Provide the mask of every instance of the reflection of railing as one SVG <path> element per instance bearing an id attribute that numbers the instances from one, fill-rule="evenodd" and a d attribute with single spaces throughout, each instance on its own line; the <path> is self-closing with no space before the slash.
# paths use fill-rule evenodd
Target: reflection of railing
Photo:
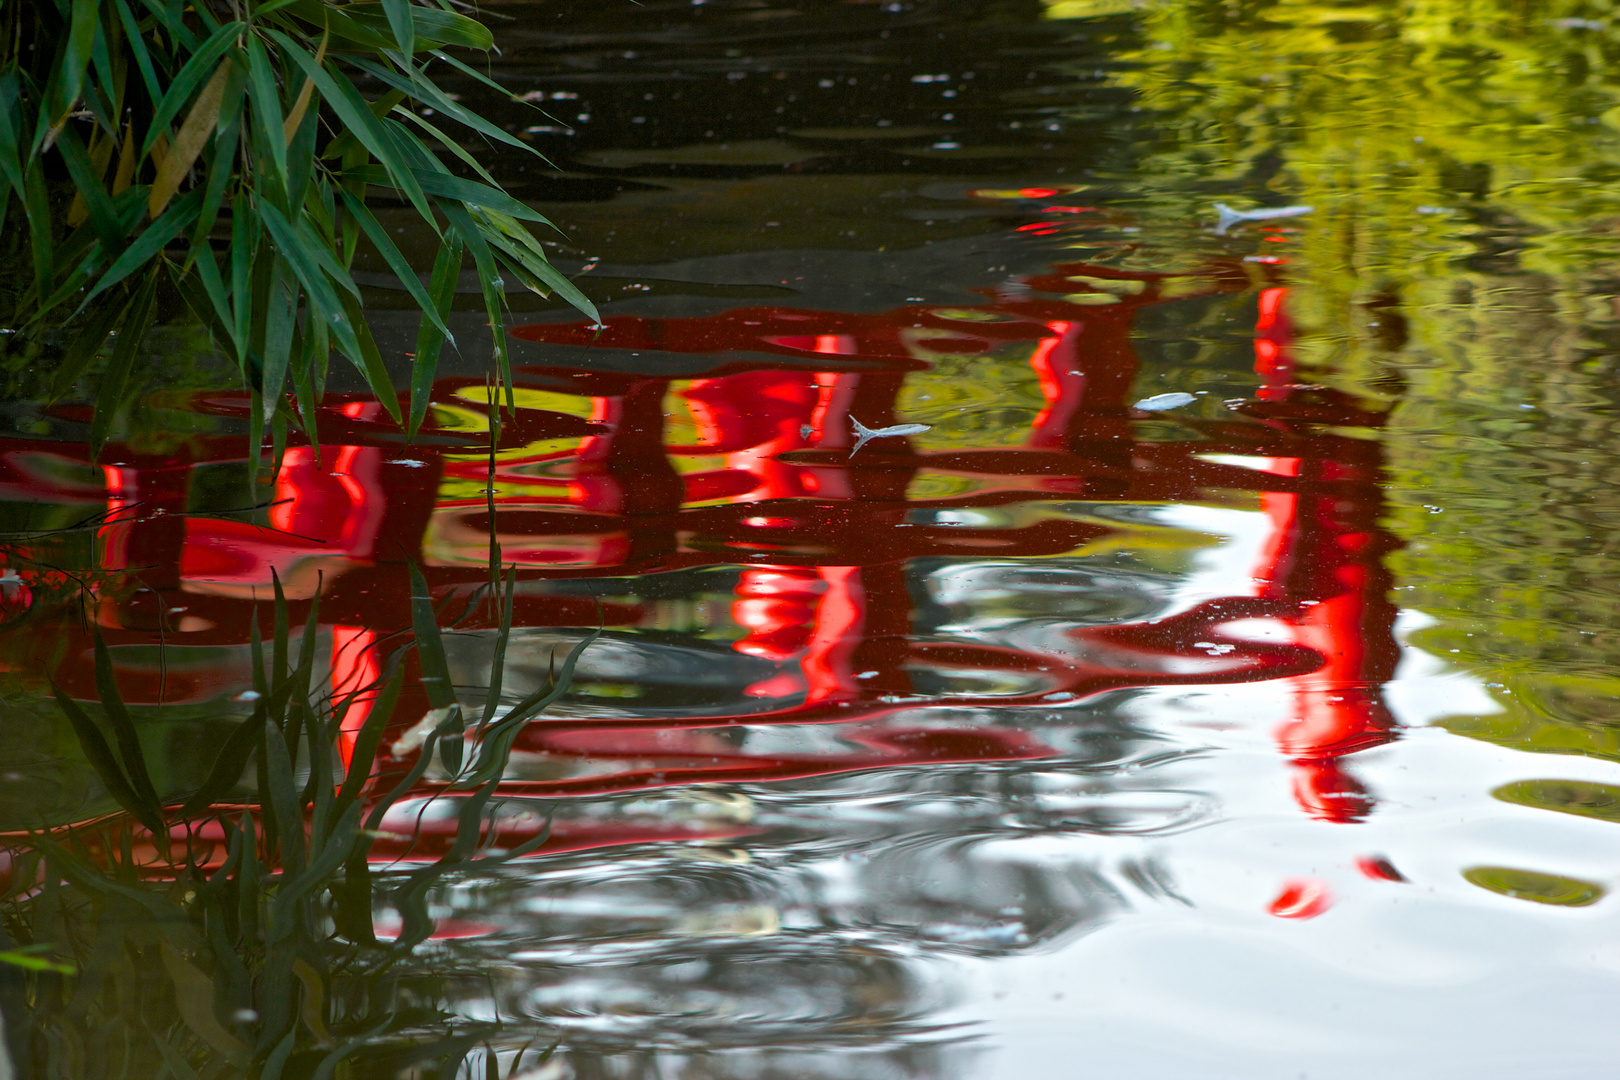
<path id="1" fill-rule="evenodd" d="M 380 637 L 410 626 L 404 560 L 424 562 L 437 596 L 465 595 L 485 578 L 491 484 L 501 553 L 529 580 L 581 581 L 730 565 L 730 653 L 740 660 L 732 705 L 682 719 L 610 709 L 583 722 L 556 715 L 535 724 L 522 748 L 553 761 L 593 761 L 592 769 L 511 782 L 513 793 L 575 793 L 704 780 L 759 780 L 927 761 L 1012 760 L 1045 752 L 1020 732 L 980 726 L 972 734 L 904 725 L 915 705 L 1035 705 L 1121 687 L 1288 679 L 1297 710 L 1280 735 L 1305 810 L 1328 820 L 1354 820 L 1370 801 L 1337 767 L 1338 756 L 1391 737 L 1378 691 L 1394 660 L 1378 530 L 1377 445 L 1304 426 L 1374 422 L 1328 392 L 1298 400 L 1280 288 L 1263 291 L 1256 343 L 1256 425 L 1186 420 L 1200 439 L 1149 443 L 1133 436 L 1130 391 L 1137 364 L 1128 336 L 1133 311 L 1166 298 L 1159 278 L 1072 264 L 980 307 L 910 308 L 863 316 L 774 308 L 738 309 L 716 317 L 520 327 L 517 336 L 583 350 L 715 354 L 725 362 L 698 379 L 575 368 L 529 369 L 489 477 L 482 386 L 443 382 L 435 428 L 407 449 L 373 402 L 345 401 L 322 411 L 319 428 L 332 444 L 291 448 L 276 479 L 268 528 L 232 516 L 187 516 L 188 488 L 200 465 L 241 460 L 239 439 L 197 439 L 191 457 L 144 458 L 131 447 L 109 450 L 100 498 L 115 518 L 100 531 L 105 569 L 136 570 L 148 591 L 101 602 L 95 616 L 112 643 L 240 646 L 276 567 L 295 610 L 320 588 L 333 682 L 356 684 L 376 668 Z M 1062 509 L 1077 503 L 1194 501 L 1210 488 L 1259 491 L 1273 534 L 1254 586 L 1165 618 L 1070 630 L 1062 647 L 1044 651 L 912 639 L 904 562 L 921 557 L 972 558 L 1060 556 L 1107 532 L 1106 523 Z M 877 428 L 920 406 L 915 386 L 962 359 L 995 353 L 1006 371 L 1008 350 L 1021 350 L 1028 368 L 1016 421 L 979 449 L 887 438 L 851 456 L 850 417 Z M 761 756 L 699 743 L 726 724 L 833 722 L 853 733 L 833 750 Z M 244 674 L 215 668 L 125 671 L 126 693 L 134 702 L 210 698 Z M 1026 693 L 915 695 L 911 671 L 938 669 L 990 678 L 1041 670 L 1041 686 Z M 597 609 L 588 599 L 526 594 L 518 600 L 518 623 L 532 628 L 593 624 Z M 73 464 L 61 444 L 8 440 L 0 484 L 37 483 L 40 454 Z M 83 648 L 72 649 L 55 677 L 74 695 L 95 696 Z M 609 627 L 653 626 L 648 603 L 607 600 Z M 243 415 L 247 402 L 216 395 L 196 403 L 203 411 Z M 1262 640 L 1234 624 L 1255 620 L 1271 628 Z M 55 497 L 88 502 L 84 484 Z"/>

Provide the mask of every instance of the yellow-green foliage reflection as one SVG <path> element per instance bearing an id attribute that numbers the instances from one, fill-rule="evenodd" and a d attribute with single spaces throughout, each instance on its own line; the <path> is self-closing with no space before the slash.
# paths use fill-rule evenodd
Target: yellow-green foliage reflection
<path id="1" fill-rule="evenodd" d="M 1616 238 L 1620 217 L 1620 13 L 1608 0 L 1514 4 L 1501 0 L 1425 0 L 1344 4 L 1265 0 L 1166 0 L 1144 7 L 1134 68 L 1117 77 L 1152 111 L 1158 134 L 1143 154 L 1144 201 L 1186 220 L 1212 218 L 1211 204 L 1310 204 L 1281 267 L 1308 377 L 1354 393 L 1384 413 L 1391 527 L 1408 545 L 1392 558 L 1404 604 L 1439 618 L 1418 643 L 1484 676 L 1503 711 L 1447 721 L 1454 730 L 1521 748 L 1620 757 L 1612 704 L 1620 692 L 1619 478 L 1615 465 Z M 1070 0 L 1047 5 L 1053 18 L 1107 13 Z M 1251 227 L 1224 240 L 1238 253 L 1257 247 Z"/>

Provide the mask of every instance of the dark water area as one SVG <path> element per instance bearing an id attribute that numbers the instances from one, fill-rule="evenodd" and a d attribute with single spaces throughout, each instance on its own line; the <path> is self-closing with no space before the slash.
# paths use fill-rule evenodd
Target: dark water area
<path id="1" fill-rule="evenodd" d="M 459 1076 L 674 1078 L 1605 1076 L 1614 1068 L 1620 799 L 1616 606 L 1614 165 L 1608 17 L 1569 7 L 1517 30 L 1494 7 L 1463 22 L 1379 7 L 1159 5 L 701 0 L 692 3 L 490 4 L 509 101 L 469 79 L 444 82 L 549 159 L 475 149 L 495 175 L 558 225 L 547 249 L 602 310 L 602 326 L 530 293 L 511 292 L 515 405 L 490 443 L 487 319 L 469 272 L 424 434 L 409 444 L 376 401 L 336 370 L 312 446 L 296 437 L 254 488 L 246 395 L 210 388 L 219 364 L 184 326 L 153 334 L 154 371 L 97 463 L 88 459 L 86 400 L 5 402 L 0 446 L 1 829 L 17 844 L 47 825 L 88 837 L 116 808 L 45 681 L 90 710 L 101 700 L 94 637 L 103 639 L 161 796 L 196 791 L 230 730 L 255 710 L 255 641 L 273 635 L 275 571 L 296 649 L 318 594 L 311 656 L 323 694 L 370 688 L 412 622 L 410 566 L 419 565 L 438 613 L 454 696 L 468 713 L 518 702 L 594 629 L 567 694 L 517 736 L 491 844 L 550 836 L 526 857 L 437 887 L 420 1006 L 356 1047 L 339 1076 L 425 1077 L 399 1049 L 434 1031 L 480 1030 Z M 376 829 L 373 872 L 410 867 L 446 848 L 459 800 L 440 761 Z M 380 260 L 358 277 L 385 358 L 406 372 L 419 318 Z M 385 741 L 389 762 L 410 762 L 435 716 L 415 658 Z M 490 542 L 516 574 L 512 631 L 497 683 Z M 343 712 L 339 754 L 351 755 L 375 695 Z M 1231 221 L 1215 205 L 1310 210 Z M 854 425 L 915 427 L 856 446 Z M 401 247 L 432 259 L 400 213 Z"/>

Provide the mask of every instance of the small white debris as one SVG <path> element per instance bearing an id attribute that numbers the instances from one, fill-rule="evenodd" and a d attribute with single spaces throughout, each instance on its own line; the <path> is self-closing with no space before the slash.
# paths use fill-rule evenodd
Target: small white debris
<path id="1" fill-rule="evenodd" d="M 1144 411 L 1165 411 L 1180 408 L 1196 401 L 1196 395 L 1183 392 L 1173 392 L 1153 396 L 1137 401 L 1132 408 Z"/>

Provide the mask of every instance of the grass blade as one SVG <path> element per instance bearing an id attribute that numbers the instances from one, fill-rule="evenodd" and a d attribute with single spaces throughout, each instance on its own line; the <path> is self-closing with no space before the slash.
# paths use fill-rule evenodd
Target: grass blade
<path id="1" fill-rule="evenodd" d="M 94 635 L 94 663 L 97 688 L 102 704 L 118 745 L 123 768 L 136 796 L 151 815 L 160 819 L 162 815 L 161 805 L 152 783 L 135 727 L 117 685 L 110 652 L 98 630 Z"/>
<path id="2" fill-rule="evenodd" d="M 130 786 L 100 730 L 78 704 L 70 699 L 52 682 L 51 687 L 57 702 L 73 728 L 85 756 L 112 797 L 120 806 L 155 834 L 163 829 L 162 820 L 152 817 Z"/>

